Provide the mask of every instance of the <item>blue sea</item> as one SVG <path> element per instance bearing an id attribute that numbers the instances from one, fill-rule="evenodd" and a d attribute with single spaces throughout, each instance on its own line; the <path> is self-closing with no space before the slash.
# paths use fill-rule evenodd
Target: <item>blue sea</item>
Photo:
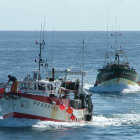
<path id="1" fill-rule="evenodd" d="M 84 46 L 84 69 L 87 73 L 85 80 L 85 84 L 84 88 L 90 93 L 92 93 L 92 100 L 94 105 L 93 114 L 93 121 L 89 123 L 80 124 L 74 123 L 66 123 L 50 122 L 37 120 L 21 119 L 10 118 L 3 120 L 1 117 L 0 122 L 0 140 L 60 140 L 71 139 L 76 140 L 80 139 L 82 140 L 86 139 L 91 140 L 140 140 L 140 90 L 133 87 L 124 91 L 125 92 L 117 93 L 111 92 L 112 89 L 110 89 L 110 93 L 105 93 L 93 92 L 93 86 L 96 79 L 97 69 L 102 67 L 104 63 L 105 54 L 108 49 L 114 44 L 114 40 L 110 35 L 110 31 L 107 38 L 107 32 L 103 31 L 92 31 L 88 32 L 84 31 L 56 31 L 52 32 L 48 31 L 44 33 L 44 39 L 46 43 L 44 48 L 42 51 L 43 58 L 47 61 L 49 66 L 58 69 L 65 69 L 68 67 L 74 70 L 78 70 L 82 68 L 83 62 L 83 39 L 85 43 Z M 36 40 L 40 41 L 42 34 L 41 32 L 29 31 L 0 31 L 0 82 L 6 83 L 8 79 L 7 75 L 12 75 L 16 76 L 18 80 L 22 80 L 27 74 L 32 74 L 32 71 L 38 69 L 38 63 L 35 62 L 35 59 L 38 59 L 39 50 L 39 46 L 35 44 Z M 138 73 L 140 73 L 140 32 L 121 32 L 122 36 L 118 38 L 118 46 L 123 47 L 128 57 L 128 59 L 132 67 L 135 68 Z M 42 72 L 44 75 L 45 71 L 42 66 Z"/>

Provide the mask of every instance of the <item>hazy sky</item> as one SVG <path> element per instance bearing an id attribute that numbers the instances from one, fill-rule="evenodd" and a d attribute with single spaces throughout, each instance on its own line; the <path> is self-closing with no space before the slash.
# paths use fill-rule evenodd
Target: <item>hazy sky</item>
<path id="1" fill-rule="evenodd" d="M 108 26 L 109 30 L 115 29 L 116 23 L 116 18 L 119 27 L 120 25 L 120 30 L 140 30 L 140 0 L 0 0 L 0 30 L 40 30 L 41 24 L 45 20 L 46 29 L 49 30 L 88 30 L 92 31 L 97 30 L 107 30 L 107 18 L 108 20 Z"/>

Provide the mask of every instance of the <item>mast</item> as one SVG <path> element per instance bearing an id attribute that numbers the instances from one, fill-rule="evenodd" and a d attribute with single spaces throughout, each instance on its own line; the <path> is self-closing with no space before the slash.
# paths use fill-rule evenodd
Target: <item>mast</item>
<path id="1" fill-rule="evenodd" d="M 120 60 L 119 56 L 118 43 L 118 37 L 122 35 L 117 33 L 119 32 L 115 31 L 115 33 L 110 35 L 115 37 L 115 63 L 118 64 L 119 67 L 119 60 L 120 62 L 119 58 Z M 117 62 L 116 63 L 116 61 L 117 61 Z"/>
<path id="2" fill-rule="evenodd" d="M 84 43 L 84 39 L 83 42 L 83 54 L 82 58 L 83 56 L 82 67 L 83 72 L 84 70 L 84 50 L 85 48 Z"/>
<path id="3" fill-rule="evenodd" d="M 44 39 L 45 33 L 44 29 L 45 31 L 45 21 L 44 19 L 44 23 L 43 27 L 41 22 L 41 26 L 40 37 L 40 42 L 36 41 L 36 44 L 38 44 L 40 48 L 39 51 L 40 49 L 39 54 L 39 61 L 38 65 L 39 63 L 38 70 L 39 68 L 38 73 L 38 80 L 41 80 L 41 76 L 40 72 L 41 68 L 41 65 L 43 65 L 44 61 L 42 58 L 42 50 L 44 47 L 45 43 Z M 46 61 L 45 63 L 45 67 L 47 65 Z"/>
<path id="4" fill-rule="evenodd" d="M 106 43 L 107 47 L 107 51 L 104 62 L 103 68 L 104 68 L 106 64 L 107 57 L 108 53 L 107 55 L 108 51 L 108 43 L 109 45 L 108 38 L 109 40 L 108 35 L 108 0 L 107 3 L 107 27 L 106 38 L 107 42 Z"/>
<path id="5" fill-rule="evenodd" d="M 84 39 L 83 42 L 83 54 L 82 58 L 83 56 L 82 69 L 82 73 L 81 86 L 81 91 L 83 91 L 84 82 L 83 77 L 84 79 L 84 72 L 83 74 L 84 70 L 84 50 L 85 48 L 84 43 Z"/>
<path id="6" fill-rule="evenodd" d="M 44 48 L 45 42 L 43 39 L 39 44 L 37 41 L 36 42 L 37 45 L 38 43 L 40 47 L 39 56 L 39 73 L 38 80 L 41 80 L 41 76 L 40 71 L 41 66 L 44 62 L 44 60 L 42 58 L 42 49 Z"/>
<path id="7" fill-rule="evenodd" d="M 53 59 L 54 53 L 53 55 L 54 48 L 53 50 L 54 44 L 53 46 L 54 36 L 54 31 L 53 29 L 52 36 L 52 44 L 51 57 L 51 68 L 53 68 Z"/>

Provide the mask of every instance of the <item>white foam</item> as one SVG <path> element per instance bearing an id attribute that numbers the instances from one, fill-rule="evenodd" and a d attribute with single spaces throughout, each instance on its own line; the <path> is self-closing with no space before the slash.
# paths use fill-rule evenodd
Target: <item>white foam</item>
<path id="1" fill-rule="evenodd" d="M 117 86 L 113 85 L 115 86 L 112 85 L 110 86 L 99 86 L 93 87 L 92 85 L 89 89 L 89 91 L 94 92 L 100 92 L 98 93 L 105 92 L 110 92 L 108 93 L 113 92 L 128 93 L 139 93 L 140 91 L 140 86 L 136 86 L 138 85 L 134 86 L 129 85 L 127 86 L 121 85 Z"/>
<path id="2" fill-rule="evenodd" d="M 88 90 L 94 85 L 89 84 L 85 84 L 84 87 L 84 88 Z"/>
<path id="3" fill-rule="evenodd" d="M 72 123 L 66 122 L 60 122 L 46 121 L 40 121 L 36 124 L 32 126 L 34 127 L 38 127 L 41 128 L 39 127 L 44 128 L 48 128 L 46 127 L 51 128 L 56 128 L 54 129 L 59 128 L 73 127 L 81 127 L 86 125 L 86 123 L 80 123 L 70 122 Z"/>
<path id="4" fill-rule="evenodd" d="M 42 128 L 57 129 L 69 127 L 78 127 L 86 125 L 87 124 L 82 123 L 78 123 L 72 122 L 71 123 L 67 122 L 61 122 L 45 121 L 38 120 L 26 119 L 19 119 L 11 117 L 10 118 L 4 119 L 0 119 L 0 127 L 27 127 Z"/>
<path id="5" fill-rule="evenodd" d="M 125 89 L 121 92 L 126 93 L 139 93 L 140 91 L 140 86 L 130 86 L 132 85 L 128 86 L 129 87 Z"/>
<path id="6" fill-rule="evenodd" d="M 93 116 L 93 122 L 89 123 L 89 125 L 104 127 L 111 126 L 132 126 L 134 125 L 139 126 L 140 124 L 140 114 L 114 114 L 113 117 L 96 116 Z"/>
<path id="7" fill-rule="evenodd" d="M 77 127 L 90 126 L 107 127 L 112 126 L 134 126 L 132 125 L 140 126 L 140 114 L 114 114 L 109 117 L 103 116 L 101 115 L 93 116 L 93 120 L 92 122 L 82 123 L 76 123 L 74 122 L 70 123 L 66 122 L 62 122 L 44 121 L 37 120 L 25 119 L 18 119 L 14 118 L 2 119 L 0 121 L 0 127 L 28 127 L 48 129 L 63 129 L 71 127 L 73 128 Z"/>

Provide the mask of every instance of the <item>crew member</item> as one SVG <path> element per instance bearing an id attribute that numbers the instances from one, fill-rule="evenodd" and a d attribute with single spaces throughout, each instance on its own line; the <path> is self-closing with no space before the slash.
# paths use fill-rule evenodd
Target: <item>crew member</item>
<path id="1" fill-rule="evenodd" d="M 12 81 L 13 83 L 11 87 L 10 93 L 17 93 L 17 89 L 18 85 L 17 78 L 13 76 L 9 75 L 8 76 L 9 79 L 6 85 L 10 82 Z"/>

